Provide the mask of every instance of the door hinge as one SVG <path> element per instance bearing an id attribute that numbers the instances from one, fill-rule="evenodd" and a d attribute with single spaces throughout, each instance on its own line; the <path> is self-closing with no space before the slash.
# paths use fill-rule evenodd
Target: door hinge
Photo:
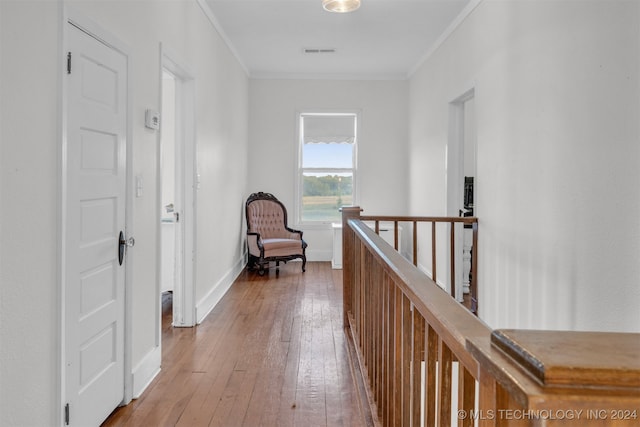
<path id="1" fill-rule="evenodd" d="M 70 409 L 68 402 L 65 406 L 64 410 L 65 416 L 65 425 L 69 425 L 70 421 Z"/>
<path id="2" fill-rule="evenodd" d="M 70 74 L 71 74 L 71 60 L 72 56 L 71 52 L 68 52 L 67 59 L 67 73 Z"/>

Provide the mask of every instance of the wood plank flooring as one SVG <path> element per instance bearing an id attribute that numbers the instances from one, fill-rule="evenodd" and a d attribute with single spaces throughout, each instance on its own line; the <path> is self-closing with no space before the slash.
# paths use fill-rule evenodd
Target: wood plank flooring
<path id="1" fill-rule="evenodd" d="M 125 407 L 119 408 L 103 423 L 103 427 L 118 426 L 306 426 L 367 426 L 371 419 L 366 403 L 362 404 L 351 370 L 342 324 L 342 270 L 332 270 L 328 262 L 310 262 L 304 274 L 298 261 L 281 265 L 278 277 L 273 266 L 262 278 L 256 272 L 244 271 L 222 300 L 202 323 L 194 328 L 171 328 L 170 301 L 163 305 L 162 354 L 162 370 L 142 396 Z"/>

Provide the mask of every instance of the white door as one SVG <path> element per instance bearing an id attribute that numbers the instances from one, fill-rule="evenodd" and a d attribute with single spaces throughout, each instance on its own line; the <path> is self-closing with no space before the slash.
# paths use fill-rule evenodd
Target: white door
<path id="1" fill-rule="evenodd" d="M 127 57 L 69 23 L 69 52 L 67 76 L 67 147 L 65 159 L 66 165 L 66 203 L 64 276 L 65 304 L 65 387 L 67 402 L 68 424 L 75 426 L 98 426 L 124 399 L 124 342 L 125 266 L 120 254 L 124 247 L 120 243 L 120 232 L 125 240 L 126 166 L 126 117 Z"/>

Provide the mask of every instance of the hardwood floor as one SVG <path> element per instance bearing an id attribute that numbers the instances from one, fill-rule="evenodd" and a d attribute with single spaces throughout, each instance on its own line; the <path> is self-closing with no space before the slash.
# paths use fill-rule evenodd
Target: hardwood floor
<path id="1" fill-rule="evenodd" d="M 104 422 L 103 426 L 348 426 L 366 426 L 372 421 L 361 401 L 350 370 L 349 357 L 342 325 L 342 270 L 332 270 L 328 262 L 308 262 L 306 272 L 301 274 L 299 262 L 291 262 L 281 266 L 278 278 L 273 267 L 262 278 L 255 272 L 243 272 L 222 300 L 200 325 L 194 328 L 171 328 L 170 323 L 170 302 L 163 303 L 162 352 L 162 370 L 142 396 L 125 407 L 119 408 Z"/>

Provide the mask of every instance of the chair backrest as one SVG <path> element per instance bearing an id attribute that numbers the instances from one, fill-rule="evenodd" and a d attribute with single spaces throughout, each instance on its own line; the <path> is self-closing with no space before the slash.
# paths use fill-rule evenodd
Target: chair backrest
<path id="1" fill-rule="evenodd" d="M 247 231 L 260 233 L 261 237 L 265 239 L 281 237 L 288 234 L 287 227 L 287 212 L 285 207 L 276 197 L 269 193 L 260 192 L 251 194 L 247 200 L 246 205 L 246 209 Z"/>

